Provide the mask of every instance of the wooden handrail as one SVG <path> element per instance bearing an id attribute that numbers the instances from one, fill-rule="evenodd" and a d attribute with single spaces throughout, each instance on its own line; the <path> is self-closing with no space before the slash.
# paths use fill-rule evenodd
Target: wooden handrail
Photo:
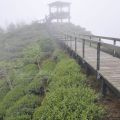
<path id="1" fill-rule="evenodd" d="M 109 69 L 108 64 L 110 58 L 110 61 L 112 57 L 106 54 L 106 57 L 105 54 L 102 52 L 100 51 L 104 50 L 105 51 L 107 47 L 107 53 L 111 55 L 111 54 L 116 57 L 118 57 L 116 53 L 119 53 L 120 46 L 117 46 L 116 43 L 117 41 L 120 42 L 120 39 L 118 38 L 105 37 L 101 36 L 88 35 L 84 35 L 68 34 L 61 34 L 65 36 L 64 37 L 64 39 L 62 35 L 62 41 L 64 42 L 61 42 L 63 46 L 68 50 L 66 51 L 70 51 L 70 54 L 78 60 L 79 59 L 81 59 L 81 61 L 80 61 L 85 67 L 87 70 L 85 71 L 88 71 L 89 68 L 87 68 L 89 66 L 85 66 L 88 64 L 93 67 L 95 71 L 96 77 L 98 79 L 102 78 L 102 93 L 105 94 L 106 92 L 106 86 L 108 85 L 110 88 L 112 84 L 111 84 L 108 82 L 110 81 L 106 82 L 106 76 L 103 76 L 102 71 L 106 70 L 106 68 Z M 105 42 L 101 40 L 104 39 L 113 40 L 113 44 L 105 43 Z M 87 51 L 85 50 L 90 50 L 87 55 Z M 94 53 L 93 54 L 89 53 L 90 51 Z M 104 56 L 102 61 L 101 63 L 102 56 Z M 90 59 L 97 59 L 95 60 L 88 60 Z M 103 64 L 103 60 L 105 60 L 105 63 Z M 93 47 L 97 48 L 95 49 L 91 48 Z M 107 63 L 107 66 L 105 66 L 103 65 L 106 64 Z M 82 37 L 84 36 L 89 36 L 87 37 Z M 94 39 L 94 38 L 98 38 L 99 39 Z M 116 61 L 119 61 L 117 58 Z M 117 65 L 114 62 L 115 66 Z M 95 53 L 96 55 L 96 56 L 94 55 Z M 107 61 L 105 59 L 107 58 Z M 113 62 L 109 63 L 112 64 L 112 63 Z M 111 64 L 110 67 L 112 67 Z M 113 61 L 115 62 L 114 59 Z M 103 70 L 104 67 L 105 69 Z M 108 78 L 109 80 L 109 75 Z M 60 38 L 59 40 L 61 40 Z M 113 68 L 115 68 L 114 66 Z M 107 72 L 109 72 L 108 70 Z M 112 83 L 112 81 L 110 82 Z M 91 44 L 92 43 L 94 44 Z M 118 73 L 117 74 L 118 76 Z"/>
<path id="2" fill-rule="evenodd" d="M 85 59 L 85 46 L 86 42 L 90 43 L 90 47 L 92 42 L 93 43 L 96 44 L 97 48 L 96 50 L 97 52 L 97 63 L 96 70 L 99 71 L 100 69 L 100 56 L 101 46 L 104 46 L 109 48 L 109 46 L 112 50 L 113 48 L 113 56 L 115 56 L 116 50 L 116 48 L 120 48 L 119 46 L 116 46 L 116 41 L 120 41 L 120 39 L 118 38 L 105 37 L 101 36 L 87 35 L 83 35 L 79 36 L 81 35 L 77 36 L 79 35 L 64 34 L 65 36 L 65 41 L 67 42 L 68 41 L 72 41 L 70 42 L 74 41 L 75 42 L 75 46 L 74 47 L 76 53 L 77 49 L 77 42 L 82 42 L 82 52 L 83 56 L 82 54 L 83 59 Z M 101 39 L 105 39 L 114 40 L 114 44 L 105 43 L 101 41 Z M 98 40 L 94 40 L 92 39 L 93 37 L 96 38 L 98 38 Z M 85 38 L 82 37 L 82 36 L 88 36 L 88 38 L 83 37 Z"/>
<path id="3" fill-rule="evenodd" d="M 109 40 L 116 41 L 120 42 L 120 38 L 108 37 L 103 36 L 91 35 L 82 34 L 78 34 L 78 35 L 90 37 L 95 38 L 97 38 Z"/>
<path id="4" fill-rule="evenodd" d="M 82 38 L 82 37 L 69 34 L 63 34 L 68 36 L 74 38 L 76 37 L 78 42 L 80 41 L 83 39 L 88 42 L 94 43 L 98 44 L 96 43 L 101 42 L 102 45 L 106 45 L 107 47 L 107 45 L 113 47 L 111 48 L 117 47 L 115 48 L 120 48 L 119 46 L 116 46 L 116 43 L 117 41 L 120 42 L 120 39 L 118 38 L 104 37 L 100 36 L 89 35 L 84 35 L 80 34 L 83 36 L 89 36 L 89 40 L 88 38 Z M 102 38 L 109 40 L 113 40 L 114 43 L 112 44 L 106 43 L 101 41 L 101 39 L 104 39 Z M 92 38 L 94 36 L 94 38 L 98 37 L 100 37 L 98 39 L 100 40 L 98 41 L 96 40 L 92 40 Z M 73 41 L 74 41 L 74 40 L 73 39 Z M 81 39 L 81 40 L 80 40 L 80 39 Z"/>

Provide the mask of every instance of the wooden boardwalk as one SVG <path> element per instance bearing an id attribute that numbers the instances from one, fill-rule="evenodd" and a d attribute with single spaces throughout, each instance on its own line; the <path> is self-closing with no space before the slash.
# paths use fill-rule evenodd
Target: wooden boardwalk
<path id="1" fill-rule="evenodd" d="M 104 83 L 111 88 L 115 88 L 114 89 L 119 97 L 120 97 L 120 59 L 116 57 L 113 57 L 113 55 L 111 55 L 102 51 L 100 51 L 100 55 L 99 66 L 100 67 L 97 71 L 97 64 L 98 64 L 97 59 L 98 61 L 97 56 L 98 58 L 97 53 L 98 55 L 97 50 L 97 49 L 93 47 L 92 47 L 88 44 L 85 45 L 83 49 L 83 43 L 82 39 L 81 41 L 76 41 L 76 42 L 75 44 L 75 40 L 70 41 L 69 39 L 65 39 L 67 40 L 64 42 L 66 45 L 68 47 L 78 55 L 88 64 L 95 70 L 99 73 L 98 74 L 104 78 L 107 82 L 108 83 Z M 83 50 L 84 48 L 84 52 Z"/>

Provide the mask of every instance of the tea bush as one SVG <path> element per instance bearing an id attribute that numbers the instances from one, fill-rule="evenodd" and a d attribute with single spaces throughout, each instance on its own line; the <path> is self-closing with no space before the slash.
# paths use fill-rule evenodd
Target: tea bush
<path id="1" fill-rule="evenodd" d="M 39 43 L 41 50 L 41 52 L 48 52 L 52 53 L 54 50 L 54 42 L 52 40 L 48 39 L 43 39 L 45 40 L 40 40 Z"/>
<path id="2" fill-rule="evenodd" d="M 3 99 L 9 91 L 10 90 L 6 81 L 2 80 L 0 80 L 0 101 L 4 100 Z"/>
<path id="3" fill-rule="evenodd" d="M 14 119 L 16 118 L 16 120 L 20 120 L 20 119 L 24 120 L 25 119 L 29 119 L 30 120 L 32 117 L 33 112 L 34 114 L 34 109 L 39 105 L 41 101 L 39 97 L 34 95 L 27 95 L 21 98 L 10 108 L 6 111 L 6 113 L 5 120 L 9 120 L 9 116 L 11 119 L 11 116 L 13 120 Z M 23 117 L 21 118 L 18 117 L 22 116 L 26 117 L 23 119 Z"/>
<path id="4" fill-rule="evenodd" d="M 85 75 L 82 74 L 80 70 L 80 66 L 73 60 L 69 58 L 68 59 L 64 59 L 59 62 L 53 72 L 53 74 L 51 82 L 50 81 L 49 88 L 50 92 L 48 93 L 41 106 L 37 108 L 34 114 L 34 120 L 77 120 L 81 119 L 79 120 L 100 120 L 103 118 L 104 112 L 103 108 L 100 106 L 94 103 L 94 102 L 97 98 L 97 96 L 93 90 L 87 87 L 86 83 L 86 79 Z"/>
<path id="5" fill-rule="evenodd" d="M 37 58 L 40 54 L 40 48 L 39 44 L 35 43 L 37 44 L 33 44 L 29 46 L 26 48 L 25 49 L 23 52 L 23 57 L 24 59 L 23 60 L 25 64 L 31 63 L 35 63 Z"/>
<path id="6" fill-rule="evenodd" d="M 96 97 L 93 92 L 89 89 L 81 87 L 77 88 L 67 88 L 61 87 L 46 95 L 48 96 L 45 98 L 43 103 L 41 107 L 37 108 L 34 114 L 34 120 L 89 120 L 99 120 L 102 118 L 103 114 L 103 112 L 102 107 L 98 107 L 94 102 L 94 100 Z"/>
<path id="7" fill-rule="evenodd" d="M 23 55 L 20 59 L 13 62 L 7 63 L 3 62 L 4 66 L 1 62 L 0 67 L 2 68 L 6 67 L 9 68 L 8 73 L 8 77 L 12 84 L 12 89 L 9 89 L 8 85 L 6 81 L 0 81 L 0 88 L 3 92 L 3 94 L 0 90 L 0 120 L 80 120 L 101 120 L 104 115 L 104 110 L 101 106 L 94 102 L 99 96 L 91 89 L 86 85 L 86 76 L 81 72 L 81 68 L 74 60 L 70 58 L 63 52 L 57 48 L 53 41 L 48 39 L 44 39 L 46 40 L 41 40 L 34 44 L 28 47 L 23 51 Z M 36 90 L 39 94 L 41 86 L 44 87 L 45 95 L 35 94 Z M 44 85 L 44 78 L 47 77 L 48 81 L 47 80 L 47 85 Z"/>

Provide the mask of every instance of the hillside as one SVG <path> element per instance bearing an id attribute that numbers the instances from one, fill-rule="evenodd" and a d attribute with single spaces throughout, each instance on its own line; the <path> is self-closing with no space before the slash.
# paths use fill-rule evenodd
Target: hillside
<path id="1" fill-rule="evenodd" d="M 85 29 L 80 27 L 81 26 L 76 26 L 72 24 L 62 24 L 60 25 L 56 23 L 57 24 L 52 24 L 50 25 L 46 24 L 42 24 L 35 22 L 33 24 L 29 25 L 25 25 L 20 28 L 16 28 L 15 30 L 6 32 L 7 33 L 1 33 L 0 36 L 0 60 L 12 58 L 17 57 L 19 57 L 21 53 L 21 50 L 27 45 L 33 42 L 38 41 L 38 40 L 44 38 L 42 39 L 49 38 L 49 35 L 54 32 L 54 33 L 72 31 L 70 32 L 75 31 L 81 31 L 81 33 L 88 33 Z"/>
<path id="2" fill-rule="evenodd" d="M 76 61 L 71 58 L 63 51 L 62 52 L 60 48 L 52 38 L 51 33 L 54 32 L 74 31 L 80 30 L 85 33 L 85 30 L 79 27 L 75 27 L 74 25 L 57 25 L 57 27 L 54 25 L 43 25 L 36 23 L 29 26 L 24 26 L 23 28 L 15 30 L 15 31 L 4 34 L 1 39 L 1 43 L 3 43 L 0 48 L 1 50 L 0 57 L 1 55 L 0 68 L 0 120 L 75 120 L 88 120 L 86 119 L 93 120 L 101 120 L 104 116 L 105 112 L 103 106 L 98 103 L 98 98 L 99 100 L 100 95 L 95 93 L 96 92 L 87 85 L 87 80 L 86 76 L 82 71 L 80 66 L 76 62 Z M 9 45 L 6 50 L 5 44 Z"/>

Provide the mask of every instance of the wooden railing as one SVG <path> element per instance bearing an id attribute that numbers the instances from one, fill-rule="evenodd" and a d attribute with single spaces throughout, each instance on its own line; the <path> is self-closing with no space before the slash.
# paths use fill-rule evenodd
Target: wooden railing
<path id="1" fill-rule="evenodd" d="M 90 46 L 90 48 L 92 44 L 96 45 L 97 54 L 97 58 L 96 62 L 97 62 L 96 70 L 99 71 L 100 69 L 100 58 L 101 46 L 110 49 L 108 48 L 113 49 L 113 53 L 112 54 L 114 58 L 116 54 L 116 49 L 117 49 L 119 48 L 120 50 L 120 47 L 116 45 L 116 42 L 120 42 L 120 39 L 118 38 L 107 37 L 101 36 L 90 35 L 74 34 L 73 35 L 69 34 L 64 34 L 65 38 L 65 43 L 68 44 L 68 43 L 71 44 L 73 43 L 70 43 L 74 41 L 74 49 L 76 53 L 77 51 L 77 42 L 82 42 L 82 58 L 85 59 L 85 46 L 86 44 Z M 106 43 L 101 40 L 108 40 L 113 41 L 113 44 Z"/>
<path id="2" fill-rule="evenodd" d="M 98 40 L 98 41 L 102 43 L 100 44 L 106 47 L 109 47 L 107 46 L 111 47 L 112 50 L 113 48 L 113 56 L 116 56 L 116 51 L 117 53 L 116 49 L 119 48 L 120 44 L 120 38 L 107 37 L 103 36 L 90 35 L 86 35 L 78 34 L 78 36 L 88 37 L 91 41 L 93 38 L 94 38 Z M 113 44 L 105 43 L 105 41 L 106 41 L 111 41 L 112 43 Z M 117 42 L 119 42 L 119 44 L 117 47 Z"/>

